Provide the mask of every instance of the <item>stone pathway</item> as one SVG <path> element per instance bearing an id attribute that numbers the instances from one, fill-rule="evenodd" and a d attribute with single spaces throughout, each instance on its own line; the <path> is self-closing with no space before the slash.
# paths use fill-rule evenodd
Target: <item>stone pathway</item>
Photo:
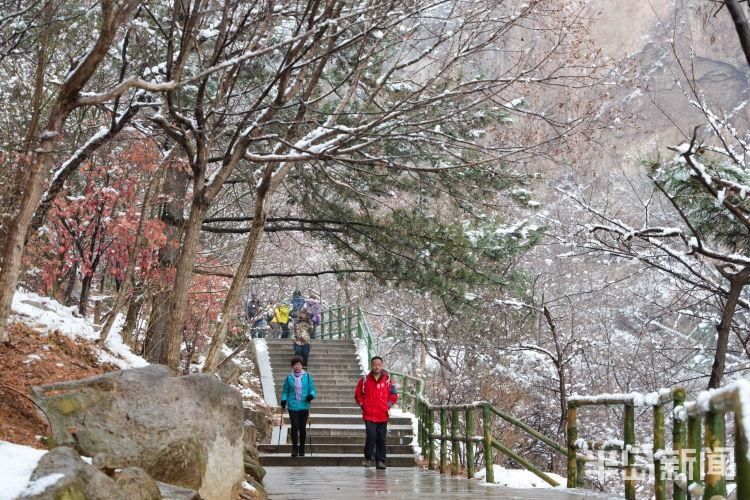
<path id="1" fill-rule="evenodd" d="M 375 497 L 381 497 L 391 499 L 490 499 L 549 500 L 596 499 L 619 498 L 580 490 L 572 491 L 556 489 L 516 489 L 483 486 L 477 481 L 441 475 L 435 472 L 416 468 L 393 467 L 383 471 L 358 467 L 266 467 L 266 475 L 263 482 L 269 498 L 273 500 L 335 500 L 354 499 L 363 500 Z"/>

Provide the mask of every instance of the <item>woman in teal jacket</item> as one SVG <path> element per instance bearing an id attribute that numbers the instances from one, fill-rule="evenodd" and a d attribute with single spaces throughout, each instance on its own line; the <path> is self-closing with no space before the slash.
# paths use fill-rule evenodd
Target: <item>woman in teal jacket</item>
<path id="1" fill-rule="evenodd" d="M 281 394 L 281 409 L 287 408 L 290 417 L 292 438 L 292 457 L 305 456 L 305 446 L 306 432 L 305 428 L 309 415 L 310 403 L 317 396 L 312 376 L 304 371 L 302 366 L 303 358 L 295 355 L 291 360 L 292 372 L 286 377 Z"/>

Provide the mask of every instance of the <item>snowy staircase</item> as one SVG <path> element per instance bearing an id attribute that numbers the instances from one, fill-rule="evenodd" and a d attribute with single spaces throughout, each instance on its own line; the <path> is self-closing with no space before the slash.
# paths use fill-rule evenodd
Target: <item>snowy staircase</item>
<path id="1" fill-rule="evenodd" d="M 354 401 L 354 389 L 361 374 L 361 368 L 354 342 L 350 340 L 312 340 L 308 370 L 313 377 L 318 397 L 312 402 L 305 457 L 291 457 L 291 446 L 288 413 L 284 412 L 283 425 L 279 439 L 278 424 L 275 430 L 272 443 L 259 446 L 261 464 L 265 466 L 358 466 L 362 465 L 365 431 L 360 409 Z M 402 417 L 392 417 L 388 426 L 387 459 L 389 467 L 413 467 L 415 463 L 411 444 L 413 435 L 411 419 Z M 291 339 L 266 339 L 277 401 L 279 401 L 284 379 L 291 371 L 290 360 L 294 354 Z M 312 444 L 310 448 L 310 433 Z"/>

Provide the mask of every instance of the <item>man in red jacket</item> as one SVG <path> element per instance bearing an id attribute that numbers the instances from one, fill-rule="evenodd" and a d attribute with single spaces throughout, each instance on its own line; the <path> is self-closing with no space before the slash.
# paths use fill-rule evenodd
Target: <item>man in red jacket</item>
<path id="1" fill-rule="evenodd" d="M 389 409 L 398 401 L 398 395 L 396 387 L 391 381 L 389 375 L 383 368 L 383 361 L 381 357 L 376 356 L 371 359 L 371 370 L 367 376 L 360 378 L 355 391 L 355 400 L 362 409 L 363 418 L 366 428 L 366 442 L 364 452 L 364 467 L 371 467 L 375 461 L 377 469 L 386 469 L 386 447 L 387 425 L 389 418 Z"/>

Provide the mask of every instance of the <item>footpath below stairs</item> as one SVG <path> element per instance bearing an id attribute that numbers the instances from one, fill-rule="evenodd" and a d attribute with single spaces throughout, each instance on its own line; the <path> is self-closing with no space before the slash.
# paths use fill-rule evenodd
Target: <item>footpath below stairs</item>
<path id="1" fill-rule="evenodd" d="M 483 485 L 479 481 L 440 474 L 436 472 L 417 468 L 399 468 L 384 470 L 366 469 L 362 467 L 295 467 L 275 468 L 267 468 L 264 485 L 268 498 L 276 500 L 302 499 L 306 500 L 359 499 L 375 498 L 448 500 L 463 499 L 566 500 L 594 500 L 620 498 L 588 491 L 557 489 L 516 489 L 498 486 Z"/>
<path id="2" fill-rule="evenodd" d="M 305 457 L 291 457 L 291 445 L 288 413 L 284 411 L 281 432 L 276 424 L 271 443 L 259 445 L 260 461 L 264 467 L 275 466 L 290 466 L 311 467 L 316 466 L 361 467 L 365 437 L 365 429 L 360 409 L 354 401 L 354 391 L 362 371 L 353 340 L 312 340 L 308 369 L 315 382 L 318 397 L 312 402 Z M 403 417 L 392 417 L 388 427 L 387 450 L 387 463 L 389 467 L 415 467 L 412 445 L 413 435 L 411 419 Z M 284 379 L 291 371 L 290 360 L 294 354 L 291 339 L 265 339 L 272 372 L 276 401 L 279 401 Z"/>

